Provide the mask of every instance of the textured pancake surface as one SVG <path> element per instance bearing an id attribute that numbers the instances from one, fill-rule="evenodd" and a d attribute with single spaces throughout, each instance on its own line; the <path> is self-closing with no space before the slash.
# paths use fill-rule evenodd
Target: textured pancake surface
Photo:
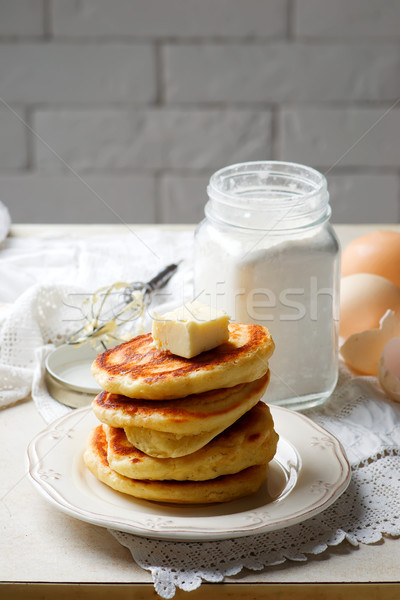
<path id="1" fill-rule="evenodd" d="M 160 458 L 173 458 L 182 457 L 197 451 L 207 444 L 225 429 L 225 425 L 218 428 L 195 435 L 181 435 L 168 432 L 163 432 L 137 427 L 129 427 L 124 429 L 127 440 L 138 449 L 150 456 Z"/>
<path id="2" fill-rule="evenodd" d="M 232 387 L 212 390 L 198 394 L 194 394 L 181 398 L 157 402 L 132 398 L 107 392 L 100 392 L 92 402 L 93 411 L 100 421 L 115 427 L 127 427 L 131 426 L 147 428 L 153 430 L 171 432 L 182 435 L 195 434 L 212 429 L 225 424 L 225 418 L 229 413 L 242 410 L 242 414 L 255 405 L 265 392 L 269 381 L 269 371 L 257 380 Z"/>
<path id="3" fill-rule="evenodd" d="M 272 417 L 266 404 L 260 402 L 235 423 L 201 449 L 191 454 L 178 458 L 154 458 L 145 454 L 130 444 L 126 437 L 123 429 L 103 425 L 108 445 L 108 461 L 111 468 L 121 474 L 134 479 L 177 480 L 194 480 L 198 481 L 212 479 L 222 475 L 233 474 L 251 466 L 270 462 L 274 456 L 276 451 L 278 436 L 274 430 Z"/>
<path id="4" fill-rule="evenodd" d="M 130 443 L 148 455 L 161 458 L 174 458 L 187 455 L 200 449 L 249 410 L 256 405 L 266 391 L 270 376 L 268 371 L 266 375 L 253 382 L 236 386 L 189 396 L 185 398 L 159 402 L 132 399 L 104 392 L 98 395 L 93 402 L 93 410 L 100 421 L 115 427 L 123 427 Z M 140 424 L 136 426 L 128 423 Z"/>
<path id="5" fill-rule="evenodd" d="M 250 382 L 263 376 L 268 371 L 268 360 L 274 349 L 274 343 L 268 330 L 261 325 L 229 323 L 229 340 L 216 348 L 189 359 L 184 358 L 156 349 L 151 334 L 147 334 L 136 337 L 97 356 L 92 366 L 92 374 L 100 386 L 106 391 L 134 398 L 161 400 L 184 397 L 188 395 L 225 387 L 232 387 L 241 383 Z"/>
<path id="6" fill-rule="evenodd" d="M 234 405 L 229 412 L 220 412 L 216 417 L 215 412 L 213 421 L 218 425 L 213 429 L 186 435 L 177 434 L 172 432 L 160 431 L 143 427 L 125 427 L 124 431 L 129 442 L 138 449 L 152 457 L 165 458 L 176 458 L 185 456 L 197 451 L 202 448 L 223 431 L 229 427 L 256 404 L 262 396 L 265 390 L 265 386 L 256 386 L 257 381 L 253 384 L 243 384 L 246 386 L 252 386 L 252 392 L 244 401 Z M 211 421 L 204 417 L 190 422 L 192 432 L 197 425 L 197 430 L 209 425 Z M 184 422 L 182 423 L 187 426 L 189 424 Z M 267 382 L 269 379 L 269 374 L 268 372 Z M 226 388 L 227 390 L 232 389 L 236 388 Z M 257 389 L 259 392 L 255 393 Z"/>
<path id="7" fill-rule="evenodd" d="M 107 458 L 107 440 L 101 424 L 92 431 L 88 441 L 88 445 L 84 455 L 84 462 L 95 477 L 113 489 L 138 498 L 162 502 L 185 504 L 200 504 L 230 501 L 250 494 L 258 490 L 267 475 L 268 464 L 250 467 L 233 475 L 227 475 L 206 481 L 142 480 L 129 478 L 119 474 L 110 467 Z"/>

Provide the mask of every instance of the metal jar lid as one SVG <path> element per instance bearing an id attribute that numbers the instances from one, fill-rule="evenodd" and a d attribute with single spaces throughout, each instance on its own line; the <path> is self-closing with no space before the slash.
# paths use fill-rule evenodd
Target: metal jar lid
<path id="1" fill-rule="evenodd" d="M 101 390 L 101 388 L 94 379 L 91 374 L 91 365 L 97 355 L 91 344 L 87 343 L 79 346 L 67 345 L 59 346 L 47 356 L 45 363 L 45 380 L 49 394 L 58 401 L 72 408 L 78 408 L 84 406 L 89 405 L 93 399 Z"/>

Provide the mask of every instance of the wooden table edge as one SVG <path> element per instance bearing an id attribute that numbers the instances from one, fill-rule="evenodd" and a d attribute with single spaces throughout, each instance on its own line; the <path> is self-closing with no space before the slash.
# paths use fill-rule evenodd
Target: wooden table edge
<path id="1" fill-rule="evenodd" d="M 361 600 L 398 600 L 400 596 L 400 582 L 363 583 L 247 583 L 237 582 L 233 583 L 204 583 L 197 589 L 190 592 L 190 596 L 184 591 L 177 589 L 174 599 L 179 600 L 203 600 L 213 598 L 218 593 L 218 600 L 294 600 Z M 155 591 L 152 583 L 131 584 L 101 583 L 49 583 L 39 582 L 35 583 L 23 582 L 18 583 L 0 582 L 0 597 L 9 600 L 68 600 L 73 597 L 79 600 L 108 600 L 112 594 L 112 600 L 154 600 L 159 597 Z"/>

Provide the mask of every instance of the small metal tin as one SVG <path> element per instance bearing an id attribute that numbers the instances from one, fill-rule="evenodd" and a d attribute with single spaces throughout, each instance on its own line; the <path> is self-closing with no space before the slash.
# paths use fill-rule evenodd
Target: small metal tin
<path id="1" fill-rule="evenodd" d="M 101 390 L 100 386 L 96 382 L 91 374 L 91 365 L 97 355 L 91 344 L 84 344 L 79 346 L 64 345 L 57 348 L 47 356 L 45 363 L 45 380 L 49 394 L 59 402 L 73 408 L 79 408 L 90 404 L 93 399 Z"/>

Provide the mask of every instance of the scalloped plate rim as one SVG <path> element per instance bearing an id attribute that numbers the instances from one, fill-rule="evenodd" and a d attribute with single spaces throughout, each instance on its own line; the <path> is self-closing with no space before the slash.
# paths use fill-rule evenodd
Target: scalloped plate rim
<path id="1" fill-rule="evenodd" d="M 84 507 L 79 489 L 71 488 L 73 498 L 65 498 L 60 491 L 61 474 L 51 468 L 47 470 L 48 476 L 40 474 L 40 469 L 50 452 L 41 455 L 41 444 L 46 443 L 64 426 L 78 421 L 77 425 L 87 437 L 90 429 L 81 424 L 79 417 L 88 413 L 92 428 L 94 415 L 89 407 L 74 410 L 53 422 L 35 436 L 28 446 L 26 455 L 29 477 L 35 486 L 46 500 L 68 515 L 93 524 L 141 536 L 167 540 L 198 541 L 216 540 L 258 534 L 281 529 L 301 522 L 318 514 L 330 506 L 347 489 L 351 476 L 351 469 L 342 445 L 332 434 L 303 414 L 286 408 L 269 405 L 283 443 L 292 447 L 299 458 L 299 463 L 296 468 L 296 481 L 287 495 L 268 504 L 249 511 L 243 511 L 241 520 L 237 515 L 227 512 L 223 515 L 211 517 L 206 514 L 211 510 L 207 505 L 203 507 L 208 526 L 196 523 L 196 518 L 186 517 L 186 524 L 180 524 L 180 518 L 163 516 L 164 504 L 129 498 L 140 505 L 149 505 L 153 514 L 149 517 L 141 517 L 141 513 L 136 512 L 131 518 L 118 518 L 109 514 L 104 514 L 104 506 L 108 503 L 93 494 L 91 490 L 87 490 L 98 510 L 92 511 Z M 311 451 L 314 463 L 314 448 L 318 446 L 329 453 L 327 457 L 338 469 L 337 479 L 332 483 L 326 483 L 322 480 L 312 479 L 308 484 L 320 496 L 313 498 L 313 492 L 306 492 L 310 498 L 300 510 L 288 510 L 288 514 L 274 518 L 273 514 L 289 503 L 296 504 L 296 498 L 302 491 L 304 475 L 314 468 L 309 457 Z M 297 439 L 293 443 L 293 437 L 299 437 L 308 430 L 316 434 L 311 440 L 307 452 L 303 443 Z M 77 449 L 67 440 L 71 461 L 79 460 L 82 452 L 82 442 Z M 322 475 L 326 471 L 324 459 L 314 464 L 318 474 Z M 186 510 L 180 505 L 167 505 L 170 510 Z M 290 435 L 285 435 L 291 421 L 295 423 L 295 429 L 291 428 Z M 211 528 L 210 519 L 216 520 L 220 525 Z M 118 500 L 120 493 L 107 488 Z M 57 455 L 52 463 L 52 467 L 58 467 Z M 66 440 L 72 427 L 61 440 Z M 223 525 L 228 518 L 230 522 L 228 527 Z M 227 510 L 233 503 L 226 503 Z M 96 485 L 105 486 L 96 480 Z M 88 473 L 88 477 L 95 477 Z M 73 478 L 70 472 L 71 483 Z M 249 521 L 246 526 L 246 517 Z"/>

